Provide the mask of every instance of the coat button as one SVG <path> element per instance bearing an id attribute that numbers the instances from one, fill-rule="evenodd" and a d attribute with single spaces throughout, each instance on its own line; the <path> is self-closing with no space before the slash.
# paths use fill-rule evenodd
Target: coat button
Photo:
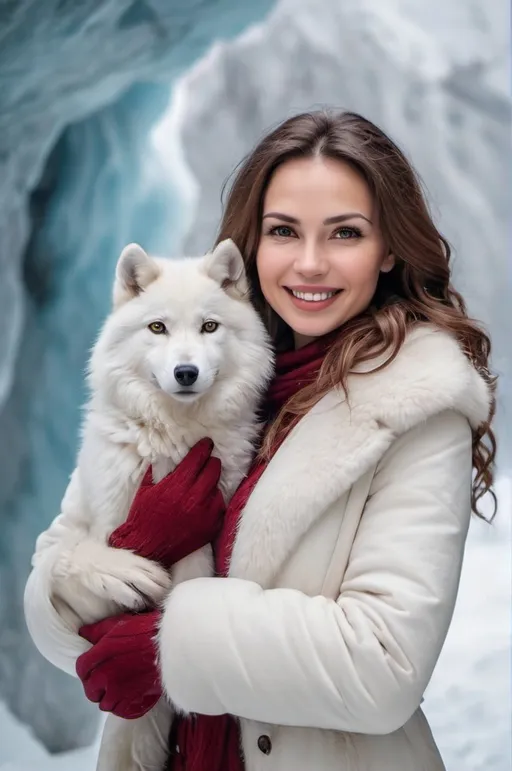
<path id="1" fill-rule="evenodd" d="M 257 745 L 259 749 L 263 754 L 268 755 L 271 753 L 272 748 L 272 744 L 269 735 L 261 735 L 258 739 Z"/>

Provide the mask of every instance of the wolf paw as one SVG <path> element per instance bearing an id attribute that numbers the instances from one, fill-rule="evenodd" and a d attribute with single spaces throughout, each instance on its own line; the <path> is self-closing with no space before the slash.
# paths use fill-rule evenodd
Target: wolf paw
<path id="1" fill-rule="evenodd" d="M 116 549 L 94 541 L 88 540 L 80 543 L 72 550 L 61 557 L 54 567 L 55 594 L 60 597 L 79 615 L 85 620 L 98 620 L 112 613 L 119 610 L 134 611 L 141 611 L 150 606 L 158 606 L 167 595 L 171 587 L 171 578 L 168 572 L 155 562 L 136 555 L 128 550 Z"/>
<path id="2" fill-rule="evenodd" d="M 118 556 L 112 562 L 112 568 L 96 575 L 96 583 L 100 594 L 112 600 L 121 608 L 131 611 L 140 611 L 145 609 L 149 606 L 157 606 L 164 600 L 171 588 L 171 579 L 169 574 L 156 563 L 138 556 L 126 550 L 114 550 Z"/>

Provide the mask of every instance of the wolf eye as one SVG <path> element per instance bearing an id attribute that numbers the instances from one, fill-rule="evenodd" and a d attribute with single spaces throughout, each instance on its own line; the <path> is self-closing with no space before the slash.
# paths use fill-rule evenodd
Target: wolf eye
<path id="1" fill-rule="evenodd" d="M 149 324 L 148 328 L 152 333 L 157 334 L 163 334 L 167 331 L 164 323 L 159 321 L 156 321 Z"/>
<path id="2" fill-rule="evenodd" d="M 205 322 L 204 323 L 201 329 L 201 332 L 209 333 L 213 333 L 214 332 L 218 329 L 220 323 L 213 321 L 210 320 Z"/>

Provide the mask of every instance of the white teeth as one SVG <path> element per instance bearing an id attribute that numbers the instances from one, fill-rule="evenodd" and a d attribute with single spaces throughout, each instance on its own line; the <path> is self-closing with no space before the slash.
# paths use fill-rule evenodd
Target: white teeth
<path id="1" fill-rule="evenodd" d="M 303 300 L 310 302 L 315 302 L 324 301 L 331 298 L 336 294 L 336 291 L 317 293 L 306 292 L 302 292 L 291 289 L 292 294 L 297 298 Z"/>

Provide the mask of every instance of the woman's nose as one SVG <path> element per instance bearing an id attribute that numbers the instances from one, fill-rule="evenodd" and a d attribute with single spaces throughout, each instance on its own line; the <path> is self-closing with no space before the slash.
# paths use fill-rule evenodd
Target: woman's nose
<path id="1" fill-rule="evenodd" d="M 311 243 L 302 245 L 296 257 L 294 267 L 297 272 L 305 276 L 316 276 L 325 274 L 327 270 L 326 260 L 322 248 L 317 244 Z"/>

